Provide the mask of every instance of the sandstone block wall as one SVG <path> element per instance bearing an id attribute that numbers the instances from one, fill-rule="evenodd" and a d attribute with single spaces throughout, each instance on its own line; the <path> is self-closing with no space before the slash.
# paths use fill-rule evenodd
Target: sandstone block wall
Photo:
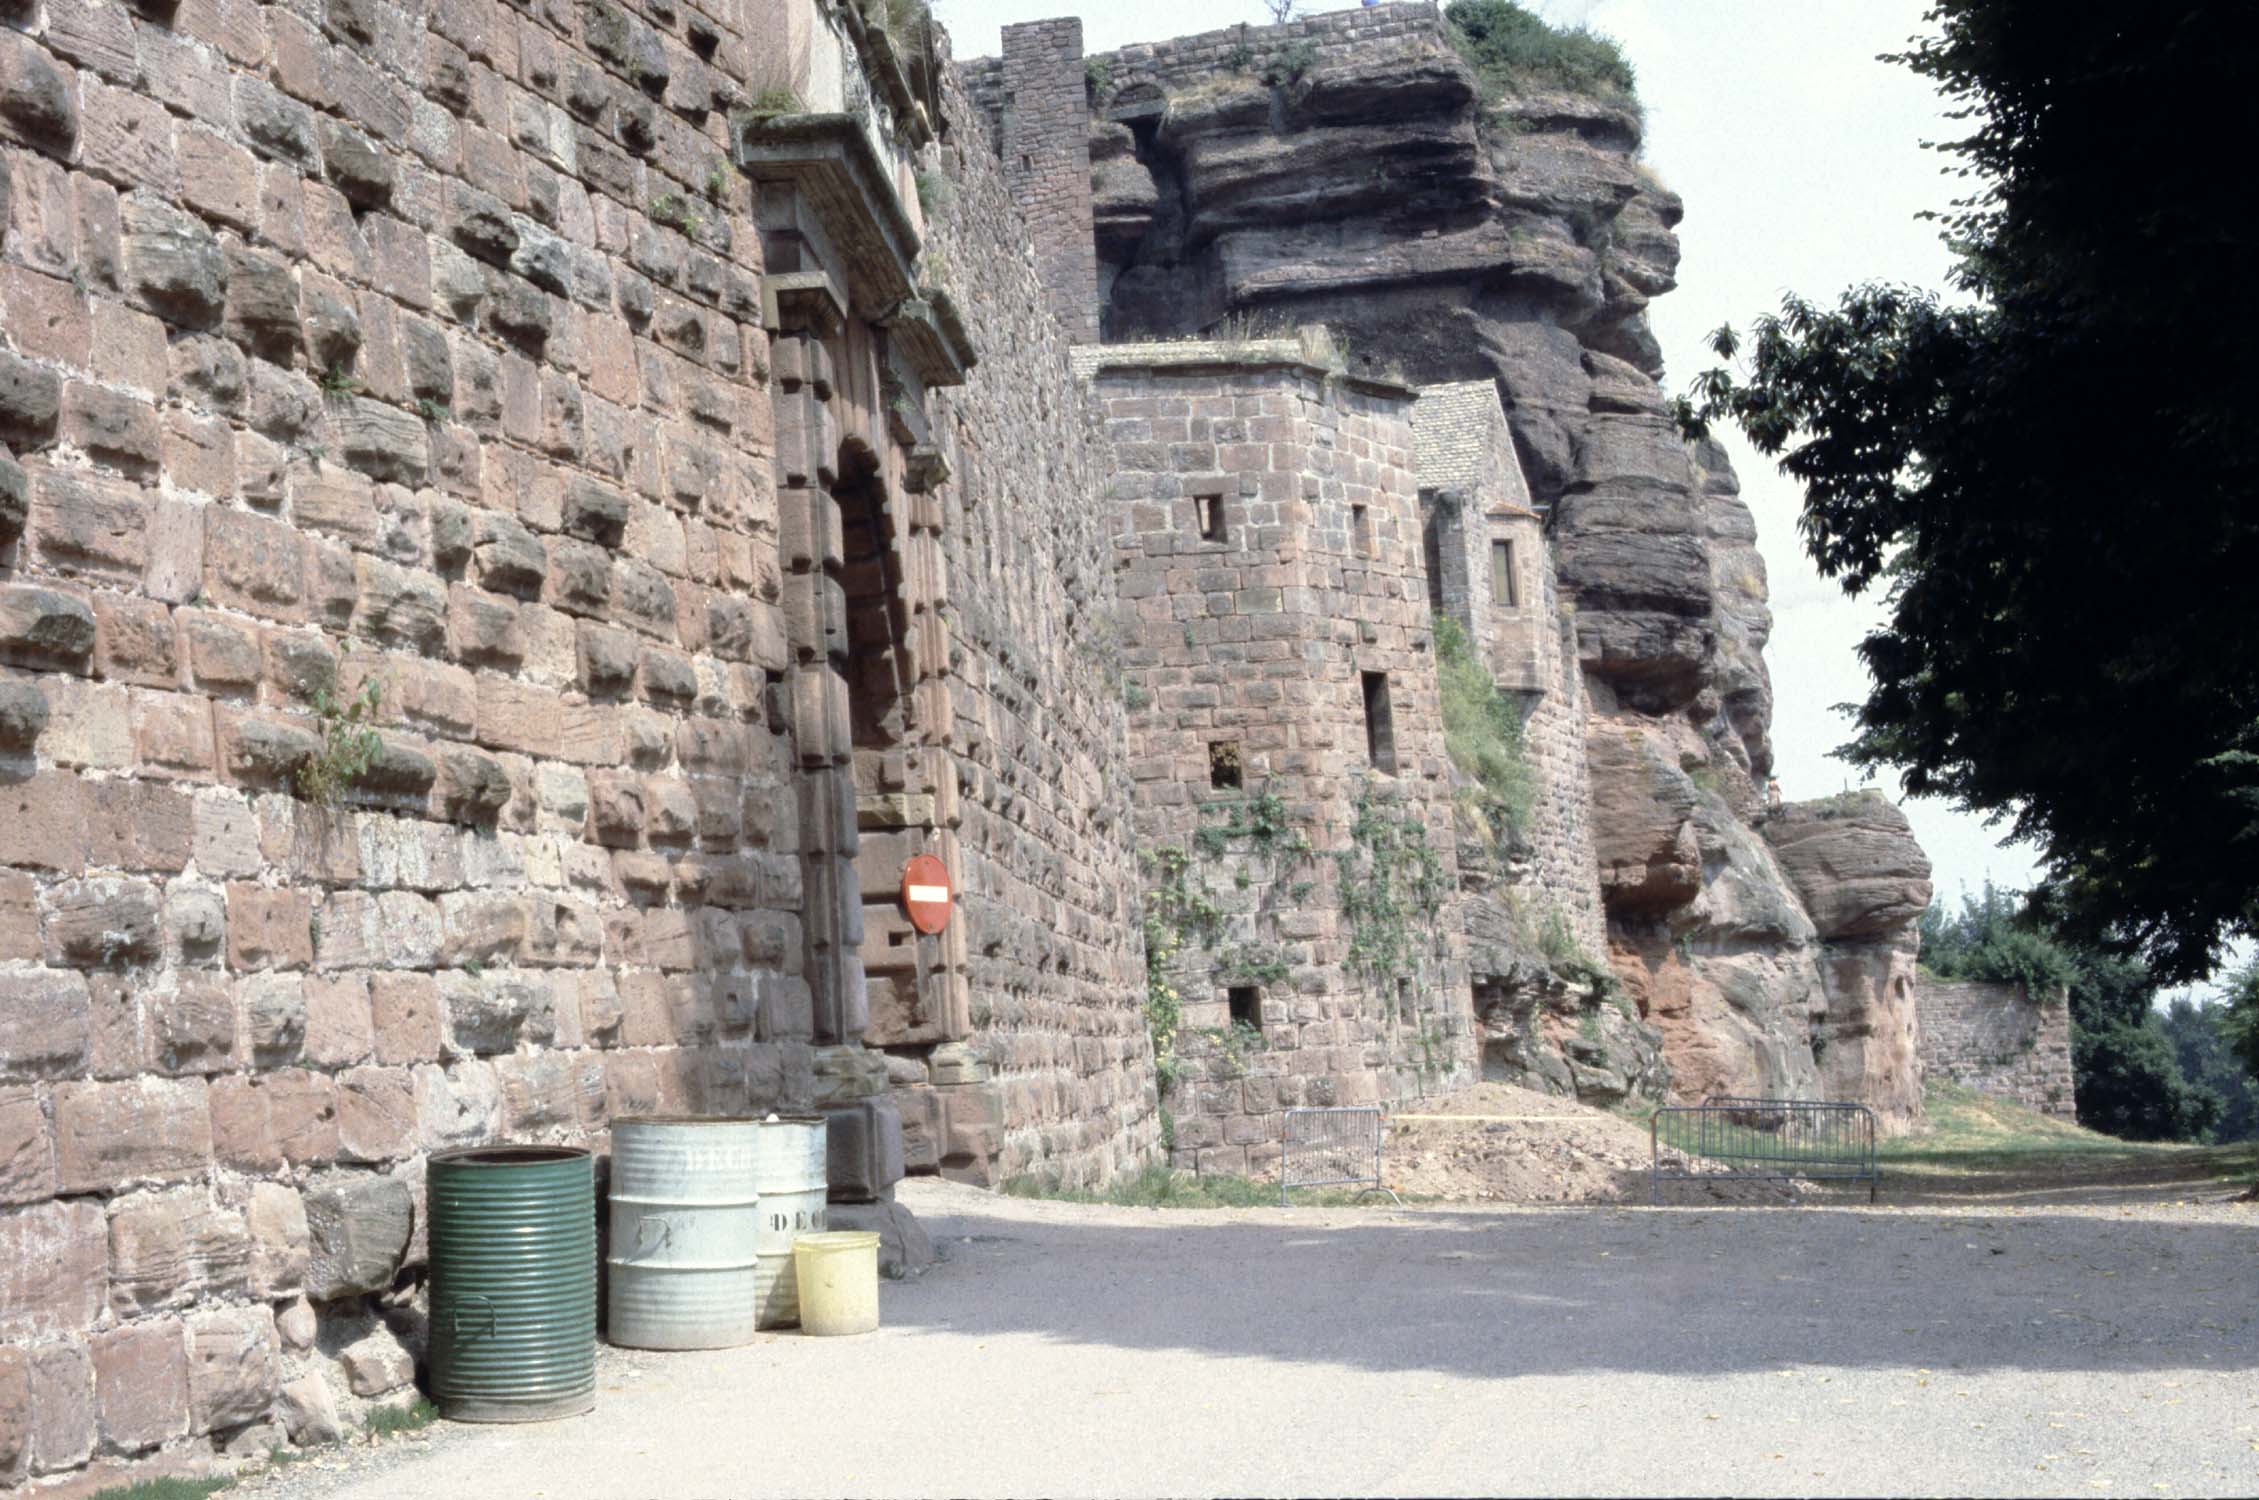
<path id="1" fill-rule="evenodd" d="M 952 1091 L 956 1053 L 899 1084 L 913 1169 L 923 1168 L 927 1140 L 956 1175 L 1006 1177 L 1028 1172 L 1085 1184 L 1146 1164 L 1160 1149 L 1152 1054 L 1141 1007 L 1143 976 L 1117 623 L 1111 610 L 1113 558 L 1106 503 L 1109 450 L 1068 360 L 1068 342 L 1043 282 L 1018 250 L 1029 235 L 1011 178 L 968 125 L 943 147 L 952 201 L 933 216 L 933 239 L 982 359 L 963 386 L 937 396 L 937 433 L 955 476 L 944 539 L 955 642 L 953 758 L 961 790 L 960 883 L 972 978 L 972 1051 L 993 1088 Z M 953 120 L 973 118 L 952 80 L 946 104 Z"/>
<path id="2" fill-rule="evenodd" d="M 720 113 L 752 47 L 725 9 L 669 8 L 654 19 L 605 4 L 525 14 L 500 5 L 132 8 L 56 0 L 0 36 L 7 484 L 0 632 L 14 732 L 7 747 L 0 1073 L 9 1097 L 7 1364 L 30 1372 L 29 1443 L 4 1445 L 11 1478 L 254 1428 L 318 1438 L 339 1406 L 403 1386 L 404 1360 L 318 1358 L 312 1302 L 335 1329 L 375 1328 L 358 1301 L 418 1259 L 424 1153 L 501 1137 L 586 1140 L 617 1113 L 802 1103 L 813 1091 L 787 724 L 766 683 L 783 664 L 758 253 L 748 187 L 727 165 Z M 370 691 L 381 750 L 326 806 L 300 793 L 343 704 Z M 341 1248 L 376 1224 L 399 1234 L 357 1262 Z"/>
<path id="3" fill-rule="evenodd" d="M 998 153 L 1035 245 L 1039 272 L 1058 320 L 1073 343 L 1095 342 L 1099 323 L 1088 123 L 1088 90 L 1080 18 L 1066 17 L 1004 27 L 1001 75 L 996 81 Z"/>
<path id="4" fill-rule="evenodd" d="M 1454 912 L 1456 873 L 1405 389 L 1343 380 L 1293 341 L 1244 345 L 1158 345 L 1082 350 L 1116 455 L 1110 508 L 1120 595 L 1136 827 L 1146 866 L 1147 910 L 1175 927 L 1182 944 L 1165 972 L 1182 997 L 1183 1019 L 1174 1039 L 1174 1160 L 1204 1171 L 1258 1171 L 1275 1159 L 1283 1107 L 1403 1101 L 1466 1077 L 1472 1061 L 1471 1020 Z M 1370 763 L 1364 674 L 1385 674 L 1393 743 L 1379 772 Z M 1379 866 L 1402 923 L 1365 911 Z M 1426 849 L 1422 891 L 1408 845 Z"/>
<path id="5" fill-rule="evenodd" d="M 758 190 L 734 168 L 730 115 L 772 63 L 734 5 L 214 4 L 144 7 L 61 0 L 16 8 L 0 38 L 0 1079 L 0 1483 L 172 1449 L 333 1437 L 361 1401 L 405 1399 L 427 1152 L 504 1138 L 602 1143 L 613 1116 L 839 1103 L 861 1122 L 849 1193 L 879 1193 L 901 1168 L 876 1105 L 891 1065 L 839 1027 L 846 998 L 810 968 L 807 874 L 838 833 L 816 763 L 835 726 L 804 702 L 802 623 L 789 620 Z M 981 513 L 930 481 L 908 532 L 1012 588 L 958 632 L 973 675 L 941 698 L 989 734 L 961 763 L 972 781 L 970 922 L 997 940 L 997 997 L 985 1012 L 1004 1103 L 947 1122 L 975 1157 L 1076 1152 L 1102 1171 L 1151 1147 L 1151 1111 L 1102 1109 L 1148 1054 L 1116 991 L 1138 952 L 1120 912 L 1129 853 L 1100 792 L 1119 757 L 1119 706 L 1019 654 L 1027 642 L 1069 641 L 1097 543 L 1054 559 L 1057 518 L 1088 509 L 1090 449 L 1055 470 L 1044 511 L 1003 504 L 1003 455 L 1067 413 L 1064 359 L 1027 274 L 981 274 L 1013 294 L 979 334 L 1033 351 L 956 410 L 966 434 L 1020 414 L 980 481 Z M 1019 265 L 1026 241 L 991 172 L 976 188 L 961 262 Z M 373 703 L 374 753 L 322 801 L 305 789 L 351 702 Z M 983 1082 L 981 1058 L 934 1062 L 952 1084 Z"/>
<path id="6" fill-rule="evenodd" d="M 1985 1095 L 2011 1100 L 2059 1118 L 2076 1119 L 2067 991 L 2034 998 L 2023 985 L 1940 980 L 1923 973 L 1915 983 L 1920 1059 L 1928 1078 L 1949 1080 Z"/>
<path id="7" fill-rule="evenodd" d="M 1524 747 L 1533 793 L 1524 828 L 1476 831 L 1489 836 L 1461 843 L 1462 874 L 1480 872 L 1482 893 L 1511 910 L 1473 925 L 1511 933 L 1510 946 L 1528 951 L 1540 928 L 1556 923 L 1589 958 L 1605 952 L 1605 927 L 1590 817 L 1591 795 L 1584 743 L 1587 697 L 1570 615 L 1563 609 L 1549 536 L 1532 503 L 1494 382 L 1485 380 L 1424 387 L 1414 417 L 1431 604 L 1459 621 L 1496 684 L 1522 710 Z M 1511 967 L 1511 957 L 1497 952 L 1484 972 L 1499 976 Z M 1494 547 L 1509 548 L 1503 595 Z"/>
<path id="8" fill-rule="evenodd" d="M 1140 85 L 1194 81 L 1223 72 L 1255 71 L 1274 52 L 1305 43 L 1318 63 L 1352 59 L 1361 64 L 1388 62 L 1429 50 L 1441 22 L 1441 8 L 1430 0 L 1393 0 L 1384 4 L 1304 16 L 1281 25 L 1238 24 L 1172 39 L 1131 45 L 1100 56 L 1107 62 L 1111 95 L 1135 98 Z M 973 59 L 966 64 L 969 85 L 985 104 L 994 70 L 1009 68 L 1009 42 L 1005 59 Z"/>

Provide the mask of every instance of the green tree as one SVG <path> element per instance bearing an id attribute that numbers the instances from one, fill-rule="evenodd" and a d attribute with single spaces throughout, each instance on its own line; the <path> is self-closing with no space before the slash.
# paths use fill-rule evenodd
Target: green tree
<path id="1" fill-rule="evenodd" d="M 2155 1005 L 2159 984 L 2142 960 L 2090 950 L 2076 951 L 2070 994 L 2072 1054 L 2078 1120 L 2087 1127 L 2127 1139 L 2188 1141 L 2207 1140 L 2222 1113 L 2220 1094 L 2184 1073 L 2174 1044 Z"/>
<path id="2" fill-rule="evenodd" d="M 1712 341 L 1725 366 L 1700 375 L 1681 415 L 1690 430 L 1730 420 L 1805 489 L 1801 534 L 1819 569 L 1852 593 L 1883 589 L 1889 617 L 1859 648 L 1873 680 L 1843 755 L 1863 768 L 1897 767 L 1906 789 L 1986 814 L 2038 849 L 2047 877 L 2035 899 L 2052 931 L 2145 959 L 2157 979 L 2178 984 L 2212 972 L 2231 939 L 2259 933 L 2259 610 L 2250 606 L 2259 563 L 2259 279 L 2244 272 L 2259 246 L 2245 178 L 2190 143 L 2249 139 L 2259 58 L 2259 8 L 2243 0 L 2056 6 L 2025 0 L 1938 0 L 1930 34 L 1890 59 L 1935 82 L 1970 125 L 1945 146 L 1976 190 L 1939 217 L 1958 258 L 1954 301 L 1901 287 L 1863 285 L 1827 308 L 1794 296 L 1743 339 L 1722 328 Z"/>
<path id="3" fill-rule="evenodd" d="M 1923 965 L 1942 978 L 2021 984 L 2034 993 L 2049 993 L 2073 985 L 2078 973 L 2075 955 L 2021 920 L 2014 895 L 1987 882 L 1980 897 L 1964 896 L 1960 915 L 1948 916 L 1941 901 L 1933 900 L 1920 919 Z"/>
<path id="4" fill-rule="evenodd" d="M 2219 1024 L 2223 1039 L 2253 1078 L 2259 1078 L 2259 960 L 2253 960 L 2230 977 L 2228 996 Z"/>
<path id="5" fill-rule="evenodd" d="M 2231 1007 L 2219 1002 L 2198 1003 L 2185 996 L 2173 999 L 2163 1017 L 2163 1028 L 2171 1040 L 2183 1077 L 2221 1097 L 2223 1108 L 2210 1133 L 2216 1144 L 2259 1139 L 2259 1085 L 2236 1052 L 2231 1029 Z"/>

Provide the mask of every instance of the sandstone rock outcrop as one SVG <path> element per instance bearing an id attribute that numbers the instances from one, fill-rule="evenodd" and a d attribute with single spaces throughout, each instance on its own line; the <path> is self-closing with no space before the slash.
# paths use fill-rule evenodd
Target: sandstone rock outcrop
<path id="1" fill-rule="evenodd" d="M 1915 986 L 1919 941 L 1916 925 L 1931 896 L 1930 867 L 1903 812 L 1879 794 L 1857 794 L 1785 806 L 1764 824 L 1765 837 L 1805 902 L 1823 945 L 1820 968 L 1826 1012 L 1814 1031 L 1814 1049 L 1823 1084 L 1830 1096 L 1862 1100 L 1886 1118 L 1910 1119 L 1920 1112 L 1922 1073 L 1917 1037 Z"/>

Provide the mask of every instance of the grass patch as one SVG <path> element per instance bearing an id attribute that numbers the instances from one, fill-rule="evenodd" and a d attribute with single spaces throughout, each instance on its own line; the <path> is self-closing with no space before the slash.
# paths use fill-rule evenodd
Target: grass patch
<path id="1" fill-rule="evenodd" d="M 2212 1146 L 2127 1141 L 2078 1126 L 2009 1101 L 1983 1096 L 1958 1085 L 1943 1082 L 1930 1084 L 1926 1101 L 1929 1130 L 1880 1142 L 1877 1157 L 1887 1165 L 1950 1172 L 2021 1173 L 2039 1175 L 2052 1171 L 2124 1168 L 2179 1170 L 2194 1178 L 2247 1179 L 2259 1171 L 2259 1143 Z"/>
<path id="2" fill-rule="evenodd" d="M 1636 108 L 1636 74 L 1616 39 L 1584 27 L 1556 27 L 1512 0 L 1453 0 L 1445 9 L 1455 47 L 1476 73 L 1486 99 L 1492 103 L 1505 96 L 1551 90 L 1584 94 Z"/>
<path id="3" fill-rule="evenodd" d="M 1037 1176 L 1021 1176 L 1005 1180 L 999 1191 L 1011 1197 L 1123 1207 L 1202 1209 L 1278 1206 L 1278 1184 L 1231 1174 L 1192 1174 L 1173 1171 L 1165 1166 L 1154 1165 L 1097 1189 L 1067 1187 Z M 1291 1202 L 1299 1205 L 1342 1206 L 1356 1203 L 1360 1195 L 1352 1189 L 1295 1189 Z"/>
<path id="4" fill-rule="evenodd" d="M 234 1480 L 221 1477 L 191 1479 L 174 1476 L 166 1476 L 136 1482 L 132 1484 L 103 1490 L 96 1493 L 93 1500 L 202 1500 L 232 1486 Z"/>
<path id="5" fill-rule="evenodd" d="M 370 1412 L 366 1427 L 373 1437 L 386 1438 L 422 1429 L 429 1426 L 439 1418 L 439 1409 L 428 1399 L 420 1397 L 407 1407 L 386 1407 Z"/>

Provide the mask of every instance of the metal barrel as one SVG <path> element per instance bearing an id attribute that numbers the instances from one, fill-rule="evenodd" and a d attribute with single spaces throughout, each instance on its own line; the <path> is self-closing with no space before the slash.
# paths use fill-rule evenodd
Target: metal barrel
<path id="1" fill-rule="evenodd" d="M 444 1417 L 471 1422 L 538 1421 L 587 1412 L 595 1402 L 596 1226 L 593 1157 L 583 1148 L 494 1145 L 435 1154 L 428 1163 L 431 1395 Z"/>
<path id="2" fill-rule="evenodd" d="M 608 1338 L 615 1344 L 648 1349 L 722 1348 L 749 1342 L 756 1332 L 756 1253 L 759 1231 L 756 1161 L 760 1127 L 754 1120 L 652 1116 L 614 1121 L 611 1171 L 607 1311 Z"/>
<path id="3" fill-rule="evenodd" d="M 799 1320 L 798 1294 L 791 1244 L 799 1234 L 824 1231 L 828 1193 L 828 1125 L 822 1116 L 783 1116 L 761 1120 L 755 1150 L 755 1177 L 760 1195 L 759 1232 L 756 1243 L 756 1302 L 758 1327 L 765 1329 L 796 1324 Z"/>

